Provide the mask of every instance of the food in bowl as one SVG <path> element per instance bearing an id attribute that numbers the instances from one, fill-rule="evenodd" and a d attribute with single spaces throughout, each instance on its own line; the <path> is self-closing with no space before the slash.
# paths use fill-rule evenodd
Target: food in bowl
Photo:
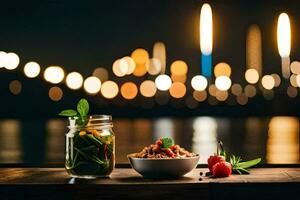
<path id="1" fill-rule="evenodd" d="M 131 165 L 138 173 L 147 178 L 177 178 L 182 176 L 194 169 L 197 165 L 200 157 L 196 154 L 188 151 L 178 145 L 175 145 L 172 139 L 168 138 L 161 138 L 154 143 L 144 148 L 141 152 L 135 153 L 128 155 L 129 160 Z"/>
<path id="2" fill-rule="evenodd" d="M 151 159 L 156 158 L 179 158 L 192 157 L 197 155 L 188 151 L 176 144 L 174 144 L 173 140 L 170 138 L 162 138 L 158 140 L 155 143 L 143 148 L 141 152 L 133 154 L 131 154 L 132 157 L 139 158 L 147 158 Z"/>

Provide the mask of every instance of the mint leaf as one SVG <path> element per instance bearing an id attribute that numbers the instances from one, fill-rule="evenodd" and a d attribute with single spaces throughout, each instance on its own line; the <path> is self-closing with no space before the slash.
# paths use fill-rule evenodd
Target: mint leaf
<path id="1" fill-rule="evenodd" d="M 162 138 L 162 147 L 165 148 L 169 148 L 174 145 L 174 142 L 172 138 Z"/>
<path id="2" fill-rule="evenodd" d="M 77 105 L 77 110 L 80 115 L 82 118 L 86 118 L 87 115 L 89 111 L 89 104 L 87 100 L 83 98 L 83 99 L 80 100 Z"/>
<path id="3" fill-rule="evenodd" d="M 59 113 L 60 116 L 63 116 L 72 117 L 77 115 L 77 111 L 76 111 L 72 109 L 66 109 L 68 110 L 64 110 Z"/>
<path id="4" fill-rule="evenodd" d="M 249 168 L 256 165 L 261 162 L 261 158 L 256 158 L 258 159 L 249 160 L 251 161 L 240 162 L 235 165 L 239 168 L 243 168 L 244 169 Z"/>

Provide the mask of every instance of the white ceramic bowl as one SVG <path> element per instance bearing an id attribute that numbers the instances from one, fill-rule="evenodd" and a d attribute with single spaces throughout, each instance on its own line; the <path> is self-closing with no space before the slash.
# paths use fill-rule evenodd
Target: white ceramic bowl
<path id="1" fill-rule="evenodd" d="M 169 177 L 171 178 L 180 177 L 186 174 L 196 168 L 199 160 L 199 155 L 193 157 L 179 158 L 164 158 L 154 159 L 140 158 L 136 158 L 131 155 L 127 155 L 128 158 L 132 167 L 139 173 L 143 176 L 149 178 L 158 178 Z"/>

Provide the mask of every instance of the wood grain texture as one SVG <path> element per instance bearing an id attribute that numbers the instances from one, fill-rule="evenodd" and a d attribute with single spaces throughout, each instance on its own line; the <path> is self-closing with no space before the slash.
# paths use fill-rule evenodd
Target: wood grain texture
<path id="1" fill-rule="evenodd" d="M 284 199 L 298 194 L 300 186 L 300 168 L 257 168 L 252 170 L 250 175 L 234 175 L 230 177 L 217 179 L 201 176 L 200 172 L 206 173 L 207 169 L 196 169 L 180 179 L 159 180 L 142 178 L 138 173 L 131 169 L 115 169 L 110 178 L 86 180 L 70 178 L 63 168 L 0 168 L 0 199 L 141 199 L 145 200 L 154 198 L 175 200 L 180 199 L 235 199 L 239 198 L 248 199 Z M 200 176 L 202 180 L 199 180 Z"/>

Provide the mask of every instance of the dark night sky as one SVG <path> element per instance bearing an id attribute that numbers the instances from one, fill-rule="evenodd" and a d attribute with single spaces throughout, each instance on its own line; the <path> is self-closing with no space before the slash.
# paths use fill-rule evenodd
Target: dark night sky
<path id="1" fill-rule="evenodd" d="M 77 0 L 69 1 L 50 0 L 46 1 L 6 1 L 1 3 L 0 22 L 0 50 L 17 52 L 21 60 L 20 66 L 31 60 L 39 62 L 43 69 L 47 66 L 54 64 L 61 65 L 68 71 L 78 70 L 85 76 L 91 75 L 94 68 L 101 66 L 109 69 L 111 79 L 116 80 L 111 71 L 111 65 L 116 58 L 128 55 L 136 48 L 141 47 L 151 52 L 153 44 L 157 41 L 163 41 L 167 47 L 167 67 L 174 59 L 183 59 L 188 63 L 190 76 L 200 72 L 200 56 L 198 32 L 199 26 L 199 12 L 204 1 L 196 0 L 143 0 L 81 1 Z M 223 61 L 228 62 L 233 68 L 233 81 L 245 84 L 242 79 L 245 69 L 245 40 L 248 27 L 252 24 L 258 24 L 262 30 L 263 48 L 263 69 L 264 73 L 280 72 L 280 58 L 278 54 L 276 42 L 276 28 L 277 18 L 280 12 L 285 11 L 289 13 L 292 25 L 292 41 L 291 60 L 300 60 L 300 1 L 223 1 L 210 1 L 213 9 L 214 19 L 214 39 L 213 64 Z M 57 103 L 50 101 L 47 95 L 50 85 L 40 79 L 34 80 L 27 80 L 20 71 L 8 72 L 0 68 L 0 82 L 1 102 L 7 105 L 0 113 L 0 117 L 8 117 L 21 116 L 33 110 L 39 116 L 51 117 L 59 110 L 77 101 L 79 97 L 84 95 L 83 91 L 73 92 L 66 92 L 62 101 Z M 11 95 L 7 89 L 9 81 L 17 78 L 23 82 L 23 92 L 18 96 Z M 94 110 L 118 114 L 116 106 L 110 106 L 98 97 L 94 97 L 89 99 L 100 107 Z M 210 112 L 210 107 L 206 103 L 202 107 L 208 115 L 231 111 L 226 106 L 217 111 Z M 148 115 L 159 114 L 171 110 L 170 105 L 152 112 L 148 112 Z M 247 113 L 251 112 L 252 108 L 269 104 L 258 101 L 248 108 Z M 131 78 L 127 77 L 117 80 L 120 83 Z M 138 84 L 147 77 L 136 79 Z M 274 103 L 272 107 L 280 107 L 279 103 Z M 69 91 L 62 85 L 63 91 Z"/>

